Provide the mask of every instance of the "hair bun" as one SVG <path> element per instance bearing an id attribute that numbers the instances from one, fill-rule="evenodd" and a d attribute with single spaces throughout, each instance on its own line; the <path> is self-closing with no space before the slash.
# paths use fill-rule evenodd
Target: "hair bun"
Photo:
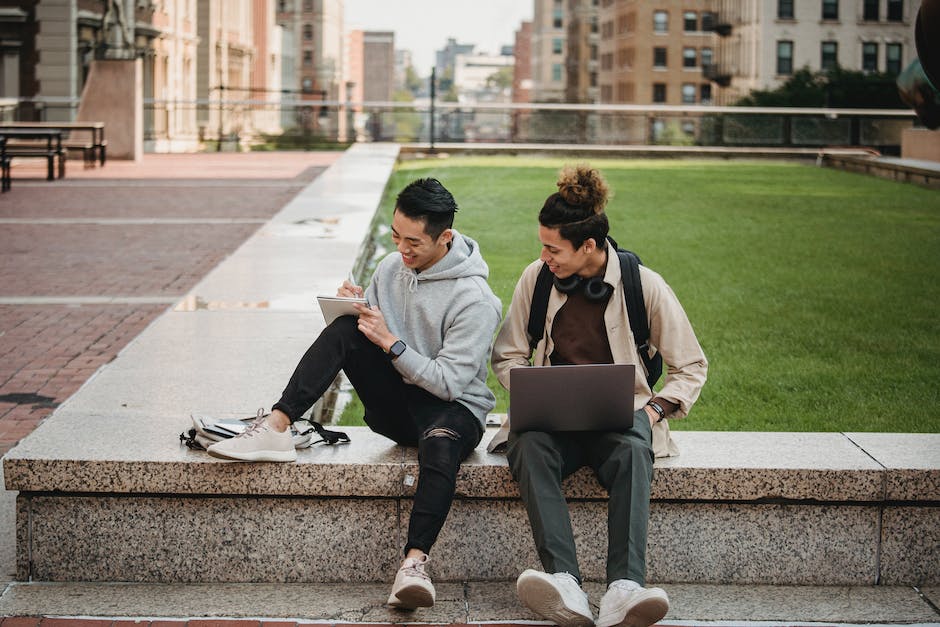
<path id="1" fill-rule="evenodd" d="M 560 196 L 570 205 L 591 210 L 597 214 L 602 213 L 608 200 L 609 188 L 599 171 L 586 165 L 567 166 L 561 171 L 557 184 Z"/>

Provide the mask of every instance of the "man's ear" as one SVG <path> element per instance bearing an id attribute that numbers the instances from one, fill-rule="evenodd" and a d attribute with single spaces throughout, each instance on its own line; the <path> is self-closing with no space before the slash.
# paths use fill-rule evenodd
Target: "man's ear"
<path id="1" fill-rule="evenodd" d="M 585 253 L 589 254 L 593 253 L 597 246 L 596 241 L 592 238 L 588 238 L 583 242 L 582 247 Z"/>
<path id="2" fill-rule="evenodd" d="M 449 228 L 443 231 L 439 237 L 439 241 L 444 244 L 448 244 L 452 241 L 453 237 L 453 230 Z"/>

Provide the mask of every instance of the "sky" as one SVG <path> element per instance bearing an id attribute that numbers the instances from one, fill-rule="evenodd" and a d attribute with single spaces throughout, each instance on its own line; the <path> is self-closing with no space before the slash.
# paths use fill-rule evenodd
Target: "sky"
<path id="1" fill-rule="evenodd" d="M 534 1 L 530 0 L 345 0 L 345 25 L 347 30 L 395 30 L 395 48 L 411 50 L 414 66 L 419 75 L 427 76 L 435 62 L 435 51 L 445 48 L 448 38 L 454 37 L 459 44 L 476 44 L 476 52 L 498 53 L 503 45 L 513 45 L 515 32 L 523 21 L 532 19 Z"/>

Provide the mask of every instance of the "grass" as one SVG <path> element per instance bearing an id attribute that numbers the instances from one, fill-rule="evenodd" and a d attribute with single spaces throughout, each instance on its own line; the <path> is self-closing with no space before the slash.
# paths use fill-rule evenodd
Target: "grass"
<path id="1" fill-rule="evenodd" d="M 590 162 L 604 173 L 615 193 L 608 206 L 612 235 L 668 281 L 686 309 L 710 363 L 708 382 L 688 419 L 672 422 L 673 428 L 697 430 L 940 432 L 940 325 L 936 309 L 940 301 L 940 192 L 835 170 L 788 162 L 596 160 Z M 415 177 L 438 177 L 459 202 L 456 228 L 478 240 L 490 268 L 490 282 L 506 309 L 521 269 L 539 254 L 536 215 L 565 161 L 550 158 L 470 157 L 403 162 L 389 181 L 380 215 L 390 218 L 395 194 Z M 492 376 L 489 383 L 498 396 L 497 411 L 505 411 L 507 396 Z M 361 415 L 361 407 L 353 403 L 345 417 Z"/>

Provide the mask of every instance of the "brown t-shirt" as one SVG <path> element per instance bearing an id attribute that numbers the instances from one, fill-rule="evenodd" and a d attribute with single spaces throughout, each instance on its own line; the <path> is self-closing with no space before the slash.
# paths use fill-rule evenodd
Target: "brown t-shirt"
<path id="1" fill-rule="evenodd" d="M 567 300 L 557 313 L 553 322 L 551 336 L 555 347 L 550 357 L 551 365 L 590 364 L 608 364 L 613 363 L 604 315 L 610 296 L 599 301 L 590 301 L 580 288 L 568 294 Z"/>

